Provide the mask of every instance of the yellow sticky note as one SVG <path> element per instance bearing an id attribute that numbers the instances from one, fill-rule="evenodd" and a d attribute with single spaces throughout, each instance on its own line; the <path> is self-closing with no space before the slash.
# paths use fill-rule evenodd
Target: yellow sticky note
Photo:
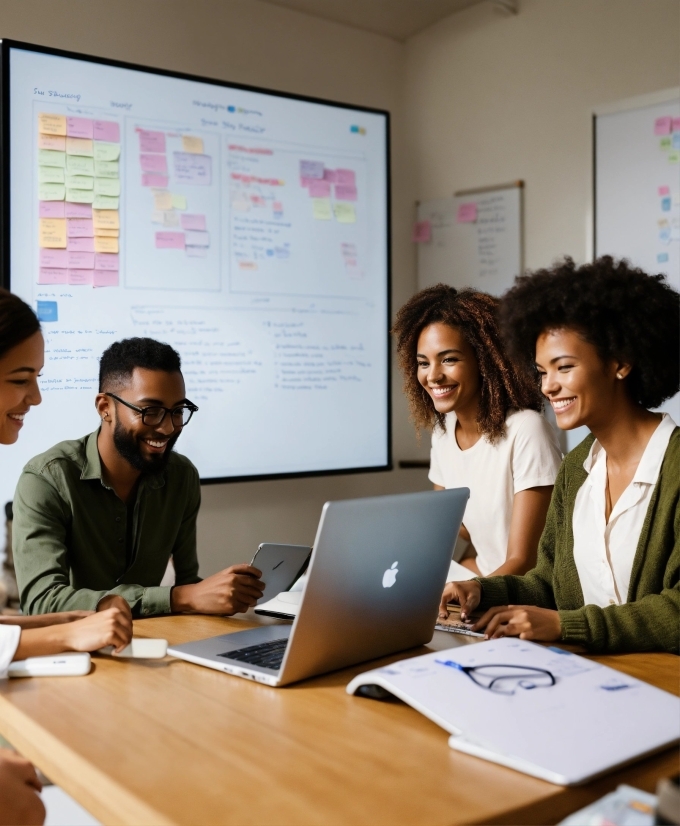
<path id="1" fill-rule="evenodd" d="M 170 192 L 163 190 L 154 191 L 154 209 L 160 211 L 170 210 L 173 206 L 172 201 L 172 196 Z"/>
<path id="2" fill-rule="evenodd" d="M 95 231 L 99 229 L 120 229 L 119 214 L 117 210 L 105 210 L 93 209 L 93 226 Z"/>
<path id="3" fill-rule="evenodd" d="M 332 220 L 333 215 L 332 211 L 330 198 L 312 198 L 313 208 L 313 215 L 315 219 L 322 220 Z"/>
<path id="4" fill-rule="evenodd" d="M 69 155 L 73 155 L 93 157 L 93 140 L 81 138 L 67 137 L 66 140 L 66 153 Z"/>
<path id="5" fill-rule="evenodd" d="M 66 184 L 68 188 L 80 189 L 81 190 L 94 190 L 94 178 L 90 176 L 66 174 Z"/>
<path id="6" fill-rule="evenodd" d="M 39 132 L 43 134 L 61 136 L 66 136 L 67 132 L 66 125 L 66 117 L 62 115 L 43 113 L 39 113 L 38 120 Z"/>
<path id="7" fill-rule="evenodd" d="M 340 223 L 356 223 L 356 213 L 354 204 L 346 202 L 336 202 L 334 206 L 334 212 L 336 220 Z"/>
<path id="8" fill-rule="evenodd" d="M 118 161 L 109 161 L 97 160 L 96 157 L 94 162 L 95 172 L 96 177 L 119 178 L 119 165 Z"/>
<path id="9" fill-rule="evenodd" d="M 671 163 L 680 163 L 680 152 L 675 150 L 668 153 L 668 161 Z"/>
<path id="10" fill-rule="evenodd" d="M 119 179 L 109 178 L 95 178 L 94 187 L 95 194 L 118 197 L 120 194 L 121 188 Z"/>
<path id="11" fill-rule="evenodd" d="M 40 166 L 38 179 L 40 183 L 59 183 L 63 184 L 65 181 L 65 174 L 63 169 L 56 167 Z"/>
<path id="12" fill-rule="evenodd" d="M 119 206 L 119 198 L 117 197 L 94 194 L 93 209 L 112 210 L 118 210 Z"/>
<path id="13" fill-rule="evenodd" d="M 66 153 L 60 151 L 45 149 L 38 149 L 38 163 L 42 166 L 52 166 L 62 168 L 62 169 L 66 167 Z"/>
<path id="14" fill-rule="evenodd" d="M 66 168 L 69 174 L 79 174 L 83 175 L 94 176 L 94 158 L 74 155 L 66 155 Z"/>
<path id="15" fill-rule="evenodd" d="M 66 201 L 76 203 L 83 203 L 92 204 L 94 200 L 94 193 L 92 189 L 79 189 L 66 187 Z"/>
<path id="16" fill-rule="evenodd" d="M 172 194 L 172 208 L 179 210 L 187 210 L 187 203 L 186 196 L 177 194 Z"/>
<path id="17" fill-rule="evenodd" d="M 65 200 L 65 185 L 57 183 L 39 183 L 38 199 L 44 201 Z"/>
<path id="18" fill-rule="evenodd" d="M 111 143 L 99 141 L 94 141 L 94 159 L 98 161 L 117 161 L 120 156 L 120 144 Z"/>
<path id="19" fill-rule="evenodd" d="M 96 236 L 108 238 L 119 238 L 120 233 L 120 229 L 108 229 L 96 228 L 95 233 Z"/>
<path id="20" fill-rule="evenodd" d="M 38 148 L 43 149 L 54 150 L 64 152 L 66 148 L 66 140 L 64 136 L 59 136 L 39 134 L 38 139 Z"/>
<path id="21" fill-rule="evenodd" d="M 39 243 L 41 248 L 61 248 L 65 249 L 67 245 L 67 224 L 66 219 L 39 219 Z"/>
<path id="22" fill-rule="evenodd" d="M 182 135 L 182 148 L 185 153 L 203 154 L 204 152 L 203 138 L 187 135 Z"/>
<path id="23" fill-rule="evenodd" d="M 119 243 L 118 238 L 101 236 L 97 234 L 94 239 L 94 244 L 95 252 L 100 253 L 119 253 Z"/>

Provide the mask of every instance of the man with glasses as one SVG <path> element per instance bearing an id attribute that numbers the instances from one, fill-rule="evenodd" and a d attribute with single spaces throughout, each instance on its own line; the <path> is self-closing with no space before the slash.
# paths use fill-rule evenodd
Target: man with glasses
<path id="1" fill-rule="evenodd" d="M 263 594 L 258 570 L 248 565 L 235 565 L 203 580 L 199 579 L 196 546 L 196 520 L 201 501 L 198 472 L 188 459 L 174 452 L 173 446 L 198 409 L 186 396 L 179 355 L 168 345 L 146 338 L 134 338 L 115 343 L 103 353 L 100 363 L 99 390 L 95 403 L 102 424 L 98 430 L 78 440 L 62 442 L 29 462 L 21 474 L 14 500 L 13 548 L 22 609 L 27 615 L 78 609 L 97 610 L 117 606 L 137 617 L 176 612 L 231 614 L 249 609 Z M 160 584 L 171 557 L 176 571 L 176 586 L 167 587 Z"/>

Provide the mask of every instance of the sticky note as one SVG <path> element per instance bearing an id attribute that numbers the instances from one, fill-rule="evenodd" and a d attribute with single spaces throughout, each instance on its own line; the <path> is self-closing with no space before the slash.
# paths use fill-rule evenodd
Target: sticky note
<path id="1" fill-rule="evenodd" d="M 76 218 L 67 220 L 67 235 L 69 238 L 80 237 L 94 237 L 94 230 L 92 218 Z"/>
<path id="2" fill-rule="evenodd" d="M 185 236 L 183 232 L 171 232 L 157 231 L 155 234 L 155 246 L 159 249 L 185 249 Z"/>
<path id="3" fill-rule="evenodd" d="M 336 179 L 335 183 L 337 184 L 349 186 L 356 186 L 356 176 L 354 171 L 346 169 L 337 169 L 335 172 Z"/>
<path id="4" fill-rule="evenodd" d="M 142 175 L 142 186 L 146 187 L 167 188 L 169 179 L 168 176 L 155 173 L 146 173 Z"/>
<path id="5" fill-rule="evenodd" d="M 356 213 L 354 205 L 355 204 L 343 202 L 337 202 L 334 206 L 334 211 L 335 217 L 338 222 L 347 224 L 356 222 Z"/>
<path id="6" fill-rule="evenodd" d="M 93 139 L 93 121 L 87 118 L 73 117 L 66 117 L 66 135 L 69 137 L 87 139 Z"/>
<path id="7" fill-rule="evenodd" d="M 673 150 L 674 149 L 680 149 L 680 132 L 674 132 L 671 137 Z"/>
<path id="8" fill-rule="evenodd" d="M 190 246 L 186 246 L 186 253 L 187 257 L 198 258 L 207 258 L 208 248 L 204 247 Z"/>
<path id="9" fill-rule="evenodd" d="M 63 200 L 58 201 L 39 201 L 39 218 L 65 218 L 65 205 Z"/>
<path id="10" fill-rule="evenodd" d="M 93 269 L 95 265 L 95 255 L 91 252 L 77 252 L 67 251 L 67 267 L 70 269 Z"/>
<path id="11" fill-rule="evenodd" d="M 103 195 L 116 197 L 120 196 L 121 187 L 119 179 L 107 178 L 94 178 L 94 191 L 96 195 Z"/>
<path id="12" fill-rule="evenodd" d="M 52 183 L 41 183 L 38 188 L 38 196 L 40 201 L 64 201 L 66 189 L 64 184 Z"/>
<path id="13" fill-rule="evenodd" d="M 671 133 L 672 129 L 672 118 L 667 116 L 668 117 L 661 117 L 656 119 L 654 123 L 654 134 L 657 136 L 667 135 Z"/>
<path id="14" fill-rule="evenodd" d="M 60 151 L 45 149 L 38 149 L 38 164 L 42 166 L 53 166 L 62 168 L 66 168 L 66 153 Z"/>
<path id="15" fill-rule="evenodd" d="M 39 134 L 38 139 L 38 148 L 65 152 L 66 148 L 66 138 L 62 136 L 49 135 Z"/>
<path id="16" fill-rule="evenodd" d="M 318 179 L 324 179 L 324 166 L 323 162 L 302 160 L 300 162 L 300 174 L 301 178 Z"/>
<path id="17" fill-rule="evenodd" d="M 66 169 L 69 174 L 79 174 L 83 175 L 94 176 L 94 160 L 90 157 L 71 155 L 66 155 Z"/>
<path id="18" fill-rule="evenodd" d="M 89 139 L 66 137 L 66 151 L 67 155 L 75 155 L 93 157 L 93 141 Z"/>
<path id="19" fill-rule="evenodd" d="M 65 218 L 92 218 L 92 208 L 90 204 L 66 202 L 65 207 Z"/>
<path id="20" fill-rule="evenodd" d="M 65 183 L 65 173 L 64 169 L 57 167 L 46 167 L 40 166 L 38 172 L 38 179 L 40 183 Z"/>
<path id="21" fill-rule="evenodd" d="M 313 210 L 313 215 L 316 220 L 332 220 L 333 215 L 332 213 L 331 202 L 329 198 L 312 198 Z"/>
<path id="22" fill-rule="evenodd" d="M 90 190 L 94 190 L 94 178 L 90 176 L 84 175 L 66 174 L 66 185 L 69 189 Z"/>
<path id="23" fill-rule="evenodd" d="M 98 228 L 96 231 L 96 235 L 100 237 L 119 238 L 120 234 L 120 230 L 114 229 L 104 229 Z"/>
<path id="24" fill-rule="evenodd" d="M 172 194 L 172 208 L 179 210 L 187 210 L 187 201 L 186 196 L 179 194 Z"/>
<path id="25" fill-rule="evenodd" d="M 140 154 L 140 165 L 143 172 L 156 172 L 164 174 L 168 174 L 168 168 L 166 156 L 159 154 Z"/>
<path id="26" fill-rule="evenodd" d="M 119 165 L 118 161 L 103 161 L 95 159 L 94 165 L 95 169 L 95 177 L 119 178 Z"/>
<path id="27" fill-rule="evenodd" d="M 431 223 L 428 219 L 414 223 L 412 237 L 412 241 L 416 243 L 427 243 L 431 241 Z"/>
<path id="28" fill-rule="evenodd" d="M 93 284 L 94 288 L 111 287 L 117 287 L 119 284 L 119 276 L 118 271 L 95 270 L 93 274 Z"/>
<path id="29" fill-rule="evenodd" d="M 104 161 L 111 162 L 119 160 L 120 155 L 120 145 L 116 143 L 111 143 L 95 141 L 94 146 L 94 157 L 95 161 Z"/>
<path id="30" fill-rule="evenodd" d="M 337 179 L 337 175 L 335 170 L 328 169 L 324 169 L 324 180 L 330 183 L 338 183 Z"/>
<path id="31" fill-rule="evenodd" d="M 164 132 L 154 131 L 139 129 L 140 148 L 140 152 L 147 153 L 165 153 L 166 149 L 165 136 Z"/>
<path id="32" fill-rule="evenodd" d="M 174 210 L 166 210 L 158 213 L 161 219 L 159 223 L 166 227 L 180 227 L 179 213 Z"/>
<path id="33" fill-rule="evenodd" d="M 670 187 L 666 185 L 662 186 L 658 186 L 658 193 L 659 197 L 670 195 Z"/>
<path id="34" fill-rule="evenodd" d="M 94 270 L 78 269 L 67 270 L 68 276 L 68 284 L 74 286 L 87 286 L 92 285 L 94 276 Z"/>
<path id="35" fill-rule="evenodd" d="M 95 241 L 94 237 L 67 237 L 67 250 L 70 252 L 95 252 Z"/>
<path id="36" fill-rule="evenodd" d="M 40 268 L 39 273 L 38 284 L 45 285 L 56 285 L 68 283 L 68 272 L 66 269 L 50 268 Z"/>
<path id="37" fill-rule="evenodd" d="M 668 161 L 671 163 L 680 163 L 680 151 L 674 151 L 676 150 L 669 152 L 668 157 Z"/>
<path id="38" fill-rule="evenodd" d="M 39 301 L 37 303 L 36 313 L 40 322 L 58 322 L 58 306 L 56 301 Z"/>
<path id="39" fill-rule="evenodd" d="M 39 255 L 39 261 L 40 267 L 51 268 L 59 268 L 66 269 L 68 262 L 66 249 L 41 249 Z"/>
<path id="40" fill-rule="evenodd" d="M 468 202 L 459 205 L 456 218 L 457 223 L 474 223 L 477 219 L 477 204 L 474 202 Z"/>
<path id="41" fill-rule="evenodd" d="M 357 190 L 355 186 L 347 185 L 343 185 L 335 184 L 335 198 L 344 201 L 357 201 Z"/>
<path id="42" fill-rule="evenodd" d="M 675 132 L 680 132 L 680 117 L 676 118 L 672 118 L 672 131 Z"/>
<path id="43" fill-rule="evenodd" d="M 210 238 L 208 232 L 189 230 L 185 232 L 185 245 L 206 247 L 210 246 Z"/>
<path id="44" fill-rule="evenodd" d="M 97 141 L 116 143 L 120 143 L 120 128 L 118 122 L 95 120 L 93 122 L 93 138 Z"/>
<path id="45" fill-rule="evenodd" d="M 309 192 L 309 196 L 316 198 L 328 198 L 331 194 L 331 187 L 330 183 L 324 180 L 310 179 Z"/>
<path id="46" fill-rule="evenodd" d="M 119 199 L 118 197 L 102 195 L 94 193 L 93 208 L 100 210 L 118 210 L 119 206 Z"/>
<path id="47" fill-rule="evenodd" d="M 62 115 L 43 113 L 38 114 L 38 122 L 39 132 L 46 135 L 65 136 L 67 135 L 66 117 Z"/>
<path id="48" fill-rule="evenodd" d="M 185 230 L 206 231 L 206 219 L 205 215 L 193 214 L 183 214 L 180 219 L 182 228 Z"/>
<path id="49" fill-rule="evenodd" d="M 668 253 L 661 253 L 657 254 L 657 262 L 660 263 L 666 263 L 669 261 L 669 257 Z"/>
<path id="50" fill-rule="evenodd" d="M 119 242 L 118 238 L 105 237 L 98 235 L 94 237 L 94 251 L 98 253 L 119 253 Z"/>
<path id="51" fill-rule="evenodd" d="M 117 210 L 105 210 L 93 209 L 93 225 L 95 229 L 120 229 L 119 214 Z"/>
<path id="52" fill-rule="evenodd" d="M 98 253 L 94 257 L 95 259 L 94 270 L 117 271 L 119 270 L 119 254 L 103 253 Z"/>
<path id="53" fill-rule="evenodd" d="M 66 248 L 67 233 L 66 224 L 66 219 L 39 219 L 39 243 L 42 248 Z"/>
<path id="54" fill-rule="evenodd" d="M 92 204 L 95 197 L 93 190 L 89 190 L 72 188 L 66 188 L 66 200 L 75 203 L 83 203 Z"/>
<path id="55" fill-rule="evenodd" d="M 661 138 L 660 143 L 660 148 L 663 150 L 669 150 L 672 145 L 671 137 L 667 136 Z"/>
<path id="56" fill-rule="evenodd" d="M 164 190 L 162 191 L 157 191 L 153 193 L 154 197 L 154 208 L 157 210 L 168 210 L 172 209 L 172 196 L 170 192 Z"/>
<path id="57" fill-rule="evenodd" d="M 196 185 L 210 185 L 212 181 L 212 172 L 211 157 L 206 155 L 181 152 L 173 152 L 173 161 L 175 178 L 178 182 Z"/>
<path id="58" fill-rule="evenodd" d="M 671 196 L 666 196 L 668 197 L 664 197 L 661 201 L 661 207 L 662 211 L 670 211 L 671 209 Z"/>
<path id="59" fill-rule="evenodd" d="M 204 146 L 202 138 L 188 135 L 182 135 L 182 150 L 187 153 L 202 154 L 204 153 Z"/>
<path id="60" fill-rule="evenodd" d="M 309 188 L 313 182 L 317 181 L 322 179 L 316 179 L 310 178 L 302 177 L 301 176 L 300 181 L 301 186 L 305 188 Z"/>

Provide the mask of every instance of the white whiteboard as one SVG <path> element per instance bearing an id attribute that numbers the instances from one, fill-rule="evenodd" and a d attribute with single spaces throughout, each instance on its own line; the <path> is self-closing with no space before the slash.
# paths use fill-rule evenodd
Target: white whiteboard
<path id="1" fill-rule="evenodd" d="M 417 208 L 417 221 L 430 221 L 430 240 L 418 244 L 418 289 L 442 282 L 458 288 L 470 287 L 498 296 L 512 286 L 514 279 L 523 269 L 522 186 L 513 185 L 458 194 L 453 197 L 421 202 Z"/>

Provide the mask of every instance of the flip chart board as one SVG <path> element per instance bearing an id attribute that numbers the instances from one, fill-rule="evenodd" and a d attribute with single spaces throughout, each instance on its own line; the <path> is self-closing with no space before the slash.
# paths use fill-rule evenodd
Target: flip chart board
<path id="1" fill-rule="evenodd" d="M 5 277 L 12 289 L 39 311 L 46 340 L 46 361 L 42 380 L 43 404 L 30 413 L 18 444 L 4 451 L 0 496 L 10 499 L 20 469 L 29 458 L 63 439 L 79 437 L 98 427 L 94 407 L 100 353 L 114 341 L 131 336 L 148 336 L 170 343 L 181 355 L 188 396 L 200 409 L 176 446 L 196 464 L 204 481 L 389 467 L 388 346 L 388 114 L 383 112 L 226 84 L 3 41 L 3 132 L 10 137 L 4 153 Z"/>

